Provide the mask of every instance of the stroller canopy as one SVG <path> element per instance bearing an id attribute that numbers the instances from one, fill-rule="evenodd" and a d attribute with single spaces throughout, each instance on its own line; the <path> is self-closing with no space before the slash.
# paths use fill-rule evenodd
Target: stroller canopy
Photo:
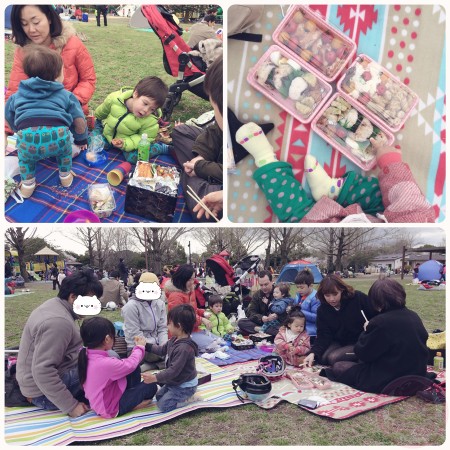
<path id="1" fill-rule="evenodd" d="M 293 261 L 285 265 L 281 271 L 277 279 L 277 283 L 284 282 L 290 283 L 294 283 L 295 278 L 299 272 L 306 268 L 308 268 L 312 273 L 314 277 L 314 283 L 320 283 L 323 277 L 316 265 L 304 260 L 296 260 L 298 261 Z"/>
<path id="2" fill-rule="evenodd" d="M 206 260 L 206 265 L 213 272 L 216 283 L 222 286 L 234 286 L 235 283 L 234 278 L 235 273 L 233 268 L 221 255 L 215 254 Z"/>

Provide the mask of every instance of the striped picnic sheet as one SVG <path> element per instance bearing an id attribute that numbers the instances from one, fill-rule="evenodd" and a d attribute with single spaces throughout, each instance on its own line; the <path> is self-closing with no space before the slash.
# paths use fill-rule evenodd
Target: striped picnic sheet
<path id="1" fill-rule="evenodd" d="M 224 368 L 219 367 L 199 357 L 196 362 L 198 371 L 212 373 L 211 381 L 199 386 L 198 391 L 203 400 L 166 413 L 160 412 L 154 403 L 147 409 L 140 410 L 112 419 L 103 419 L 91 411 L 83 416 L 74 419 L 60 412 L 45 411 L 34 407 L 18 408 L 5 408 L 5 442 L 10 445 L 65 445 L 75 442 L 82 442 L 97 441 L 126 435 L 137 431 L 169 420 L 200 408 L 221 408 L 241 405 L 234 392 L 231 382 L 235 377 L 235 373 Z"/>

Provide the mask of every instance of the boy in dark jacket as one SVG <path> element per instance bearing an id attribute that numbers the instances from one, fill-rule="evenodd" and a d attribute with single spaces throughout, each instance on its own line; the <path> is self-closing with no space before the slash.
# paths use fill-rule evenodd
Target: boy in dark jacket
<path id="1" fill-rule="evenodd" d="M 215 115 L 215 123 L 204 130 L 184 124 L 176 126 L 172 133 L 172 140 L 175 156 L 184 169 L 181 178 L 183 189 L 186 193 L 188 184 L 201 198 L 206 195 L 223 189 L 223 145 L 222 141 L 223 131 L 223 119 L 222 115 L 223 105 L 223 57 L 218 57 L 208 69 L 205 77 L 204 90 L 209 96 Z M 187 195 L 185 199 L 189 211 L 193 212 L 197 202 Z M 192 217 L 197 220 L 195 212 Z"/>
<path id="2" fill-rule="evenodd" d="M 196 322 L 196 315 L 194 309 L 191 305 L 183 304 L 170 309 L 168 313 L 168 330 L 172 337 L 167 343 L 161 346 L 150 344 L 146 344 L 146 351 L 161 356 L 166 356 L 166 369 L 155 374 L 148 372 L 143 373 L 142 376 L 145 383 L 152 383 L 156 382 L 163 385 L 156 395 L 157 405 L 162 412 L 167 412 L 182 406 L 189 402 L 198 400 L 194 395 L 196 391 L 198 383 L 195 361 L 195 357 L 198 356 L 198 345 L 191 339 L 190 335 Z"/>

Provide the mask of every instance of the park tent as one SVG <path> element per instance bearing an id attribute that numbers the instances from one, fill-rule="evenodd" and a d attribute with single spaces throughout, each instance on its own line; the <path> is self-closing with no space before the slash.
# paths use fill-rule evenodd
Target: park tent
<path id="1" fill-rule="evenodd" d="M 12 29 L 11 28 L 11 17 L 12 5 L 8 5 L 5 9 L 5 23 L 4 28 L 8 30 Z"/>
<path id="2" fill-rule="evenodd" d="M 441 276 L 440 272 L 443 266 L 442 264 L 435 260 L 428 260 L 420 265 L 419 268 L 418 277 L 419 281 L 430 280 L 440 280 Z"/>
<path id="3" fill-rule="evenodd" d="M 323 278 L 319 270 L 316 265 L 308 261 L 302 260 L 297 260 L 287 263 L 282 269 L 276 281 L 278 283 L 283 282 L 294 283 L 295 278 L 298 273 L 299 272 L 306 268 L 310 270 L 314 277 L 314 283 L 319 283 Z"/>

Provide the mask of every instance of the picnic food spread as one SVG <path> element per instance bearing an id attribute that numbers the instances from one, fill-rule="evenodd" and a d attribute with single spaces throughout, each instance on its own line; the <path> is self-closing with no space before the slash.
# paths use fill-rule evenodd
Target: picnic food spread
<path id="1" fill-rule="evenodd" d="M 138 161 L 133 175 L 129 182 L 129 185 L 166 194 L 172 196 L 176 196 L 179 182 L 180 180 L 180 175 L 177 169 L 173 167 L 168 167 L 143 161 Z"/>
<path id="2" fill-rule="evenodd" d="M 109 185 L 105 183 L 91 184 L 88 191 L 89 200 L 92 211 L 100 218 L 109 217 L 116 206 L 114 198 L 113 193 Z"/>

